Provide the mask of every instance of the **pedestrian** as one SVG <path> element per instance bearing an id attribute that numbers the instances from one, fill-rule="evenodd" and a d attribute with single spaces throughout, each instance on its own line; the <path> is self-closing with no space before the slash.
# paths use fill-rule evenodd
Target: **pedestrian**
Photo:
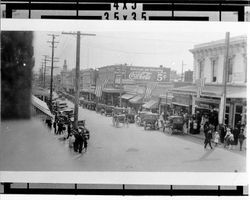
<path id="1" fill-rule="evenodd" d="M 63 123 L 60 121 L 59 120 L 58 127 L 57 134 L 61 135 L 63 130 Z"/>
<path id="2" fill-rule="evenodd" d="M 162 112 L 159 118 L 160 123 L 159 124 L 159 128 L 162 128 L 164 133 L 164 112 Z"/>
<path id="3" fill-rule="evenodd" d="M 88 151 L 87 150 L 88 144 L 87 140 L 88 142 L 89 136 L 89 132 L 85 127 L 83 134 L 83 140 L 84 152 Z"/>
<path id="4" fill-rule="evenodd" d="M 198 134 L 198 123 L 196 119 L 194 120 L 193 121 L 193 134 Z"/>
<path id="5" fill-rule="evenodd" d="M 191 117 L 190 117 L 188 126 L 189 125 L 188 127 L 190 135 L 191 134 L 193 134 L 193 118 Z"/>
<path id="6" fill-rule="evenodd" d="M 232 148 L 232 145 L 234 145 L 234 135 L 230 132 L 229 136 L 228 136 L 229 150 L 233 149 Z"/>
<path id="7" fill-rule="evenodd" d="M 79 144 L 78 148 L 78 152 L 81 153 L 82 153 L 83 145 L 84 141 L 84 137 L 83 130 L 79 129 L 78 130 L 79 135 L 78 142 L 78 146 Z"/>
<path id="8" fill-rule="evenodd" d="M 228 145 L 229 147 L 229 136 L 231 133 L 230 128 L 228 128 L 227 127 L 226 132 L 224 139 L 224 147 L 225 149 Z"/>
<path id="9" fill-rule="evenodd" d="M 52 122 L 51 118 L 49 118 L 47 124 L 50 131 L 51 131 L 52 127 Z"/>
<path id="10" fill-rule="evenodd" d="M 72 123 L 68 122 L 67 130 L 68 134 L 66 139 L 68 139 L 70 137 L 71 131 L 71 124 Z"/>
<path id="11" fill-rule="evenodd" d="M 77 131 L 74 135 L 73 133 L 75 139 L 73 147 L 74 147 L 74 151 L 77 152 L 78 152 L 79 148 L 80 140 L 81 142 L 81 137 Z"/>
<path id="12" fill-rule="evenodd" d="M 221 123 L 219 127 L 220 135 L 220 142 L 223 143 L 224 143 L 224 139 L 226 132 L 225 126 L 222 124 Z"/>
<path id="13" fill-rule="evenodd" d="M 233 130 L 234 140 L 234 145 L 236 145 L 237 147 L 238 143 L 238 137 L 240 133 L 240 129 L 237 125 Z"/>
<path id="14" fill-rule="evenodd" d="M 215 131 L 214 136 L 214 140 L 215 146 L 216 148 L 219 142 L 220 136 L 218 131 Z"/>
<path id="15" fill-rule="evenodd" d="M 210 147 L 212 149 L 213 149 L 211 144 L 212 134 L 212 128 L 207 126 L 206 128 L 206 124 L 204 125 L 205 139 L 204 144 L 204 148 L 205 150 L 208 143 Z"/>
<path id="16" fill-rule="evenodd" d="M 240 133 L 238 137 L 240 146 L 240 151 L 242 151 L 243 141 L 244 143 L 245 138 L 246 138 L 244 134 L 244 129 L 241 129 Z"/>
<path id="17" fill-rule="evenodd" d="M 54 119 L 53 126 L 54 130 L 54 134 L 56 134 L 57 129 L 56 126 L 57 128 L 57 123 L 56 119 Z"/>
<path id="18" fill-rule="evenodd" d="M 70 134 L 69 139 L 69 147 L 70 149 L 74 147 L 75 137 L 73 134 Z"/>

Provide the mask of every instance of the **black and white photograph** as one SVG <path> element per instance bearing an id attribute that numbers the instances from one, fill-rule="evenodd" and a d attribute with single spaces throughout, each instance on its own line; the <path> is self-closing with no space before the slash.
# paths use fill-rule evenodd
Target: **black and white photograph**
<path id="1" fill-rule="evenodd" d="M 81 22 L 49 23 L 51 29 L 38 21 L 32 22 L 41 28 L 25 28 L 17 30 L 20 25 L 2 31 L 1 36 L 1 104 L 0 171 L 47 171 L 118 172 L 213 172 L 246 173 L 247 113 L 247 42 L 248 30 L 242 26 L 232 23 L 224 28 L 219 24 L 200 23 L 189 25 L 182 23 L 108 23 Z"/>

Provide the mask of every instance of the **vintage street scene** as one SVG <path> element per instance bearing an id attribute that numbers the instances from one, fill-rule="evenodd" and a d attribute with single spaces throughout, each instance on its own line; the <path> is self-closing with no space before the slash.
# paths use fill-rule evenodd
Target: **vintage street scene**
<path id="1" fill-rule="evenodd" d="M 1 123 L 0 146 L 0 171 L 122 171 L 149 172 L 246 172 L 247 130 L 247 33 L 243 31 L 230 32 L 224 31 L 206 34 L 199 31 L 181 33 L 177 31 L 161 32 L 148 32 L 144 29 L 140 32 L 124 31 L 93 32 L 86 30 L 68 32 L 22 31 L 3 31 L 1 35 Z"/>

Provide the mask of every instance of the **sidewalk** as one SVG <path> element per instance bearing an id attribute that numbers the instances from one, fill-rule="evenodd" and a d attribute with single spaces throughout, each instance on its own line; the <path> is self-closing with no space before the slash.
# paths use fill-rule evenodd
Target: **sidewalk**
<path id="1" fill-rule="evenodd" d="M 223 143 L 219 143 L 217 147 L 222 148 L 229 151 L 243 155 L 246 155 L 246 141 L 244 141 L 242 149 L 242 151 L 239 150 L 240 146 L 239 148 L 239 142 L 237 146 L 233 145 L 232 144 L 232 148 L 230 151 L 228 148 L 224 148 L 224 144 Z M 203 141 L 205 140 L 205 136 L 204 133 L 196 134 L 192 134 L 188 133 L 188 135 L 192 137 Z M 214 143 L 213 139 L 212 138 L 212 143 Z"/>

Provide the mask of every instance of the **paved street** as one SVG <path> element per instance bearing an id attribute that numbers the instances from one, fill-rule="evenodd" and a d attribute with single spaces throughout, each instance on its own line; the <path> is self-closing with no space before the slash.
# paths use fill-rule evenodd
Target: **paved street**
<path id="1" fill-rule="evenodd" d="M 91 135 L 90 138 L 88 152 L 81 154 L 75 153 L 68 148 L 68 143 L 60 140 L 52 133 L 48 132 L 42 123 L 38 121 L 33 121 L 32 126 L 21 122 L 10 123 L 4 122 L 1 127 L 0 164 L 0 170 L 62 170 L 113 171 L 143 171 L 190 172 L 232 172 L 236 170 L 242 172 L 246 170 L 246 156 L 220 148 L 203 150 L 202 141 L 187 135 L 177 135 L 171 136 L 158 131 L 145 130 L 141 127 L 131 124 L 127 127 L 116 128 L 112 126 L 112 121 L 111 117 L 106 117 L 96 113 L 96 112 L 80 108 L 79 111 L 79 119 L 84 118 Z M 42 127 L 40 131 L 36 127 Z"/>

